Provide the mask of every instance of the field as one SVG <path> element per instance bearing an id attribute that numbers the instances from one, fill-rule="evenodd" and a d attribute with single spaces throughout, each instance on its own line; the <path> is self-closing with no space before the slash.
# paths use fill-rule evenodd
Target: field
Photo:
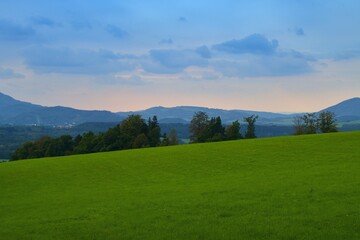
<path id="1" fill-rule="evenodd" d="M 284 137 L 214 143 L 186 145 L 63 157 L 47 159 L 38 159 L 4 163 L 0 163 L 0 239 L 184 239 L 360 239 L 360 132 Z"/>

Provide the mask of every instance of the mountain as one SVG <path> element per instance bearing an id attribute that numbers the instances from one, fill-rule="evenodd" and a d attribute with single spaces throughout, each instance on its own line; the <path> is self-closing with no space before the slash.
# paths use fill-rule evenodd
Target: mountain
<path id="1" fill-rule="evenodd" d="M 0 92 L 0 124 L 30 125 L 74 125 L 89 122 L 119 122 L 122 118 L 114 113 L 107 111 L 95 111 L 79 110 L 71 108 L 58 106 L 56 107 L 46 107 L 25 102 L 17 100 Z"/>
<path id="2" fill-rule="evenodd" d="M 336 117 L 337 117 L 338 121 L 342 122 L 351 121 L 355 121 L 360 120 L 360 97 L 355 97 L 357 98 L 352 98 L 341 102 L 335 105 L 322 110 L 319 112 L 326 111 L 330 111 L 334 113 L 335 113 Z"/>
<path id="3" fill-rule="evenodd" d="M 155 115 L 158 117 L 159 122 L 164 124 L 175 123 L 180 123 L 185 124 L 190 122 L 195 112 L 203 111 L 207 113 L 209 117 L 215 117 L 220 116 L 224 124 L 230 123 L 236 120 L 242 121 L 245 116 L 256 115 L 260 116 L 257 122 L 258 125 L 277 125 L 281 126 L 288 125 L 292 125 L 293 118 L 295 114 L 284 114 L 268 112 L 244 110 L 227 110 L 211 108 L 189 106 L 167 107 L 155 107 L 140 111 L 114 113 L 109 111 L 95 111 L 79 110 L 71 108 L 59 106 L 55 107 L 46 107 L 25 102 L 20 101 L 4 94 L 0 93 L 0 124 L 33 125 L 76 125 L 88 122 L 118 122 L 125 118 L 131 114 L 139 114 L 146 119 Z M 348 122 L 360 120 L 360 98 L 356 97 L 345 101 L 320 111 L 330 111 L 335 113 L 337 118 L 338 122 Z"/>
<path id="4" fill-rule="evenodd" d="M 190 122 L 195 112 L 203 111 L 207 113 L 210 117 L 214 117 L 221 116 L 223 123 L 229 123 L 236 120 L 241 120 L 245 117 L 252 115 L 258 115 L 259 117 L 258 123 L 266 124 L 271 123 L 285 124 L 292 115 L 283 114 L 277 113 L 256 111 L 244 110 L 227 110 L 210 108 L 189 106 L 179 106 L 177 107 L 172 107 L 168 108 L 164 107 L 155 107 L 140 111 L 132 112 L 118 112 L 117 114 L 120 116 L 125 117 L 130 114 L 139 114 L 146 118 L 156 115 L 160 122 L 167 123 L 186 123 Z"/>
<path id="5" fill-rule="evenodd" d="M 259 117 L 257 124 L 268 125 L 292 125 L 293 117 L 298 114 L 284 114 L 268 112 L 245 110 L 227 110 L 210 108 L 189 106 L 181 106 L 168 108 L 159 106 L 140 111 L 132 112 L 122 112 L 116 113 L 120 116 L 125 117 L 130 114 L 139 114 L 146 118 L 156 115 L 161 123 L 189 123 L 191 120 L 195 112 L 203 111 L 207 113 L 209 117 L 214 117 L 221 116 L 223 123 L 230 123 L 236 120 L 241 120 L 245 117 L 252 115 L 258 115 Z M 317 113 L 324 111 L 329 111 L 334 112 L 338 121 L 343 122 L 355 121 L 360 120 L 360 97 L 349 99 L 338 104 L 322 110 Z"/>

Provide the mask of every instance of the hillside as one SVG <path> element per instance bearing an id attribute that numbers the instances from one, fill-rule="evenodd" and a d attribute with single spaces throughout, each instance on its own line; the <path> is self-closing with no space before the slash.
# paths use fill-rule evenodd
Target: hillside
<path id="1" fill-rule="evenodd" d="M 260 139 L 203 144 L 194 144 L 171 147 L 144 149 L 46 159 L 27 160 L 0 164 L 0 181 L 2 185 L 0 197 L 0 235 L 4 239 L 356 239 L 360 238 L 359 204 L 360 166 L 360 132 L 342 133 Z"/>
<path id="2" fill-rule="evenodd" d="M 79 110 L 71 108 L 58 106 L 56 107 L 46 107 L 17 100 L 0 92 L 0 124 L 30 125 L 73 125 L 88 122 L 113 122 L 120 121 L 122 118 L 115 114 L 108 111 L 93 111 Z"/>
<path id="3" fill-rule="evenodd" d="M 333 106 L 327 108 L 321 111 L 330 111 L 335 113 L 337 117 L 340 122 L 353 121 L 355 121 L 360 120 L 360 98 L 356 97 L 358 98 L 352 98 L 344 101 Z"/>
<path id="4" fill-rule="evenodd" d="M 211 117 L 221 116 L 223 123 L 228 124 L 236 120 L 242 120 L 243 118 L 254 114 L 260 116 L 256 124 L 263 125 L 272 125 L 287 126 L 292 125 L 293 118 L 295 114 L 286 114 L 248 110 L 229 110 L 201 107 L 189 106 L 167 107 L 154 107 L 144 110 L 139 111 L 121 112 L 115 113 L 107 111 L 101 111 L 95 110 L 91 111 L 81 110 L 61 106 L 53 107 L 46 107 L 20 101 L 4 94 L 0 93 L 0 107 L 2 110 L 0 113 L 0 124 L 31 125 L 75 125 L 90 122 L 118 122 L 125 118 L 131 114 L 139 114 L 146 119 L 155 115 L 157 116 L 160 123 L 180 123 L 185 124 L 190 122 L 195 112 L 204 111 Z M 331 111 L 335 113 L 339 122 L 348 122 L 360 120 L 360 98 L 352 98 L 333 106 L 320 111 L 319 112 L 327 110 Z"/>
<path id="5" fill-rule="evenodd" d="M 211 108 L 190 106 L 179 106 L 177 107 L 155 107 L 140 111 L 132 112 L 138 114 L 139 114 L 146 118 L 156 115 L 160 120 L 160 122 L 175 123 L 189 123 L 191 120 L 195 112 L 203 111 L 207 113 L 210 117 L 214 117 L 221 116 L 224 123 L 231 123 L 231 122 L 254 114 L 259 116 L 259 121 L 262 123 L 267 123 L 289 118 L 289 115 L 269 112 L 254 111 L 248 110 L 227 110 Z M 123 116 L 127 116 L 130 112 L 119 112 L 118 115 Z"/>

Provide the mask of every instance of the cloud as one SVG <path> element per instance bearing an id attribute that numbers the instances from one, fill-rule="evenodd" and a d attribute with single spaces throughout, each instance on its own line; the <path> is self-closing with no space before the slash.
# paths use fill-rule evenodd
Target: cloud
<path id="1" fill-rule="evenodd" d="M 0 19 L 0 41 L 24 41 L 33 38 L 36 34 L 35 30 L 32 28 L 28 26 L 23 26 L 12 22 L 7 20 Z"/>
<path id="2" fill-rule="evenodd" d="M 166 38 L 168 39 L 162 39 L 160 42 L 160 44 L 166 44 L 170 45 L 173 44 L 173 40 L 170 38 Z"/>
<path id="3" fill-rule="evenodd" d="M 270 41 L 264 36 L 260 34 L 253 34 L 251 35 L 239 40 L 234 39 L 234 40 L 227 41 L 213 46 L 215 50 L 232 54 L 250 54 L 265 55 L 269 55 L 275 53 L 278 46 L 278 41 L 274 39 Z"/>
<path id="4" fill-rule="evenodd" d="M 183 71 L 186 68 L 192 66 L 206 67 L 209 61 L 196 51 L 192 50 L 151 50 L 149 54 L 150 54 L 150 59 L 146 62 L 142 63 L 145 70 L 153 73 L 174 73 Z"/>
<path id="5" fill-rule="evenodd" d="M 32 24 L 34 25 L 50 27 L 51 28 L 56 27 L 62 25 L 58 23 L 49 18 L 41 16 L 35 16 L 37 17 L 32 17 L 31 20 Z"/>
<path id="6" fill-rule="evenodd" d="M 8 68 L 4 68 L 0 67 L 0 79 L 6 79 L 19 78 L 23 78 L 24 76 L 24 75 L 14 72 L 13 70 Z"/>
<path id="7" fill-rule="evenodd" d="M 195 50 L 198 54 L 204 58 L 211 58 L 212 55 L 210 49 L 206 46 L 205 45 L 197 48 L 195 49 L 197 50 Z"/>
<path id="8" fill-rule="evenodd" d="M 117 84 L 132 86 L 141 86 L 146 84 L 148 83 L 143 80 L 141 75 L 137 73 L 132 73 L 130 74 L 116 74 L 113 79 L 106 82 L 104 83 L 112 84 L 110 85 Z M 102 81 L 101 83 L 103 84 L 104 82 Z"/>
<path id="9" fill-rule="evenodd" d="M 336 55 L 334 59 L 335 60 L 339 61 L 340 60 L 347 60 L 351 59 L 358 58 L 360 57 L 360 50 L 357 50 L 353 49 L 355 50 L 350 50 L 344 51 Z"/>
<path id="10" fill-rule="evenodd" d="M 178 21 L 184 23 L 188 22 L 187 21 L 187 18 L 186 18 L 182 16 L 178 18 Z"/>
<path id="11" fill-rule="evenodd" d="M 71 24 L 74 29 L 79 30 L 89 30 L 93 28 L 91 23 L 86 21 L 72 21 Z"/>
<path id="12" fill-rule="evenodd" d="M 125 37 L 128 36 L 128 33 L 119 27 L 109 24 L 106 27 L 107 32 L 111 34 L 112 36 L 116 38 L 120 38 L 120 39 Z"/>
<path id="13" fill-rule="evenodd" d="M 290 76 L 306 74 L 314 71 L 311 62 L 317 61 L 316 59 L 295 50 L 285 50 L 280 48 L 277 40 L 270 40 L 260 34 L 254 34 L 239 40 L 233 40 L 224 42 L 213 46 L 213 49 L 218 50 L 217 58 L 209 62 L 211 67 L 229 77 L 256 77 L 279 76 Z M 231 53 L 231 55 L 225 55 L 222 53 Z"/>
<path id="14" fill-rule="evenodd" d="M 128 55 L 124 55 L 116 54 L 110 51 L 102 50 L 97 51 L 82 49 L 75 50 L 68 48 L 58 48 L 36 47 L 27 49 L 24 53 L 25 63 L 27 67 L 38 73 L 53 73 L 76 74 L 107 74 L 136 69 L 136 57 Z"/>
<path id="15" fill-rule="evenodd" d="M 259 77 L 282 76 L 290 76 L 301 75 L 313 72 L 314 71 L 309 60 L 305 58 L 297 57 L 291 54 L 285 54 L 280 55 L 266 56 L 258 56 L 248 57 L 236 60 L 218 60 L 211 62 L 211 67 L 229 77 Z"/>
<path id="16" fill-rule="evenodd" d="M 298 27 L 293 27 L 295 28 L 290 28 L 289 31 L 294 33 L 298 36 L 304 36 L 305 34 L 304 30 L 302 29 L 304 28 Z"/>

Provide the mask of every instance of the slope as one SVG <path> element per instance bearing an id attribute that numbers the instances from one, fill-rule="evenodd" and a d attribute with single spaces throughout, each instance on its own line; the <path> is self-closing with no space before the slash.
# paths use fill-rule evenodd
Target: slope
<path id="1" fill-rule="evenodd" d="M 360 181 L 360 132 L 305 136 L 285 137 L 180 146 L 115 152 L 47 159 L 41 159 L 4 163 L 0 163 L 0 181 L 2 186 L 0 197 L 0 235 L 4 239 L 360 239 L 360 193 L 359 189 Z"/>
<path id="2" fill-rule="evenodd" d="M 46 107 L 25 102 L 17 100 L 0 92 L 0 124 L 32 125 L 54 125 L 77 124 L 88 122 L 116 122 L 123 119 L 114 113 L 107 111 L 95 111 L 79 110 L 71 108 L 58 106 L 56 107 Z"/>
<path id="3" fill-rule="evenodd" d="M 352 98 L 339 103 L 333 106 L 327 108 L 319 112 L 325 111 L 329 111 L 334 112 L 340 122 L 353 121 L 360 120 L 360 98 L 358 97 L 356 98 Z"/>

